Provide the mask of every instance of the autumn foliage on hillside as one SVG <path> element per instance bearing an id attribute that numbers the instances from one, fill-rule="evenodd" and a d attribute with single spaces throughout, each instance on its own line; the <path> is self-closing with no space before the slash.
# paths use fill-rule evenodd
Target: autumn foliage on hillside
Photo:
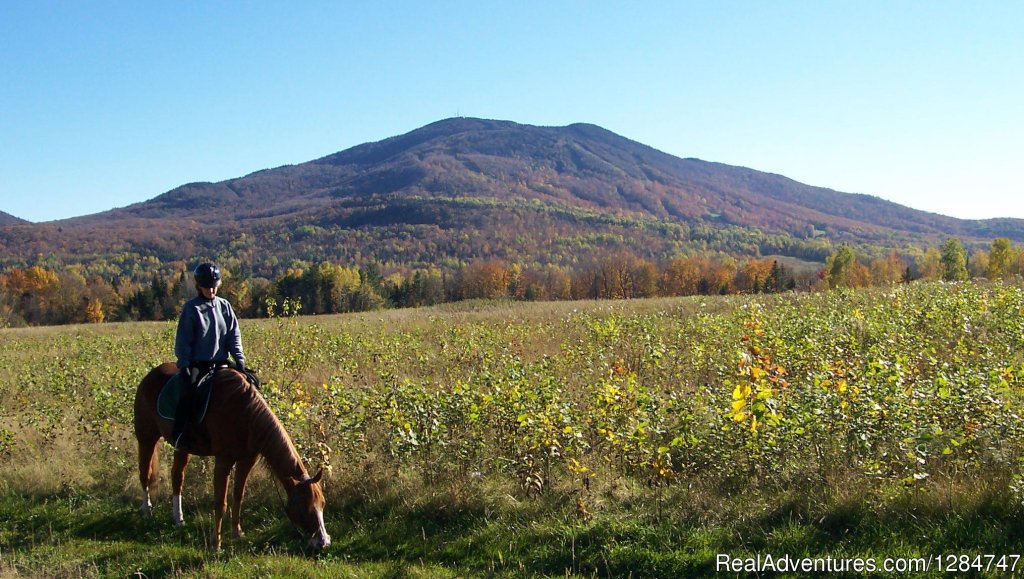
<path id="1" fill-rule="evenodd" d="M 806 262 L 789 265 L 783 258 L 757 258 L 740 261 L 730 256 L 681 255 L 658 264 L 624 250 L 593 257 L 571 268 L 554 265 L 528 266 L 500 259 L 475 260 L 452 267 L 410 268 L 384 268 L 375 260 L 359 266 L 298 261 L 272 279 L 244 274 L 245 267 L 224 268 L 225 280 L 221 293 L 245 317 L 277 316 L 283 303 L 302 314 L 327 314 L 397 307 L 416 307 L 469 299 L 559 300 L 608 299 L 822 290 L 831 288 L 888 285 L 919 279 L 965 280 L 971 278 L 1002 279 L 1024 273 L 1024 251 L 1004 238 L 994 240 L 990 250 L 976 250 L 970 257 L 957 239 L 949 239 L 940 247 L 912 253 L 890 252 L 883 257 L 862 260 L 852 246 L 843 246 L 829 256 L 823 268 L 808 268 Z M 87 272 L 83 266 L 10 268 L 0 274 L 0 327 L 136 320 L 175 319 L 184 301 L 195 295 L 191 277 L 184 262 L 178 262 L 176 274 L 153 273 L 142 282 Z"/>
<path id="2" fill-rule="evenodd" d="M 188 183 L 142 203 L 91 215 L 47 223 L 0 222 L 0 269 L 39 265 L 55 271 L 72 264 L 108 278 L 128 277 L 132 283 L 145 282 L 156 264 L 165 276 L 181 270 L 173 262 L 192 256 L 203 256 L 239 267 L 241 276 L 273 280 L 296 262 L 364 265 L 374 260 L 390 270 L 439 268 L 452 271 L 475 261 L 500 260 L 529 269 L 551 264 L 577 272 L 582 262 L 624 250 L 661 267 L 679 255 L 729 254 L 740 260 L 775 255 L 822 263 L 841 243 L 854 245 L 874 259 L 892 247 L 911 257 L 912 248 L 936 245 L 954 235 L 973 251 L 997 236 L 1024 243 L 1024 221 L 1011 219 L 961 220 L 911 209 L 871 196 L 842 193 L 747 168 L 675 157 L 593 125 L 538 127 L 503 121 L 458 118 L 443 120 L 399 136 L 359 146 L 304 163 L 269 169 L 217 183 Z"/>

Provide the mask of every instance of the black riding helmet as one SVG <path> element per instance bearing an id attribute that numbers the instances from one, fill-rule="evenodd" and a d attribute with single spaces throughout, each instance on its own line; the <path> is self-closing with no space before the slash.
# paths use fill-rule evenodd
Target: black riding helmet
<path id="1" fill-rule="evenodd" d="M 222 279 L 221 273 L 218 267 L 212 263 L 207 262 L 199 265 L 194 271 L 195 281 L 201 287 L 211 289 L 216 288 Z"/>

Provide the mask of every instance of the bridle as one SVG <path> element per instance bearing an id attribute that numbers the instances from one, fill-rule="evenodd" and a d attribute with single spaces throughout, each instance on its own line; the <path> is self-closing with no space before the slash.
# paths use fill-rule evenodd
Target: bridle
<path id="1" fill-rule="evenodd" d="M 303 551 L 305 551 L 310 541 L 312 540 L 316 533 L 316 530 L 308 536 L 305 535 L 306 532 L 288 516 L 287 518 L 292 527 L 296 532 L 305 542 L 303 546 Z M 288 499 L 281 494 L 281 490 L 279 486 L 275 484 L 274 486 L 280 498 L 287 516 L 288 508 Z M 299 483 L 301 484 L 313 479 L 307 473 L 306 478 Z"/>

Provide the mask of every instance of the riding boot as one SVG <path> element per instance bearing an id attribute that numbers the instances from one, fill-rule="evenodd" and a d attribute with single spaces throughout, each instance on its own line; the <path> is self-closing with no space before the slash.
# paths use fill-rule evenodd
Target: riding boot
<path id="1" fill-rule="evenodd" d="M 198 372 L 197 368 L 189 368 L 188 372 L 182 372 L 183 387 L 175 413 L 174 427 L 172 433 L 172 443 L 176 450 L 188 450 L 190 443 L 188 432 L 193 413 L 194 385 Z"/>
<path id="2" fill-rule="evenodd" d="M 176 412 L 172 440 L 175 450 L 188 450 L 190 443 L 187 431 L 187 426 L 190 419 L 189 413 L 186 409 L 189 405 L 180 401 Z"/>

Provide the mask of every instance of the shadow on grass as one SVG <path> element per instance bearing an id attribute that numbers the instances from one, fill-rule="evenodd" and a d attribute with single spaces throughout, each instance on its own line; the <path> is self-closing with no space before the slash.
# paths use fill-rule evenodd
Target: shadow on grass
<path id="1" fill-rule="evenodd" d="M 586 522 L 575 515 L 570 495 L 553 492 L 539 498 L 495 502 L 494 498 L 422 492 L 408 497 L 382 486 L 372 493 L 332 488 L 337 499 L 328 504 L 327 526 L 335 541 L 327 552 L 314 557 L 273 500 L 250 500 L 242 517 L 248 533 L 244 541 L 233 540 L 227 524 L 222 557 L 212 557 L 208 550 L 211 519 L 207 513 L 193 516 L 183 529 L 172 527 L 165 508 L 155 518 L 143 519 L 134 505 L 102 494 L 31 495 L 8 493 L 0 496 L 0 517 L 9 523 L 0 533 L 0 546 L 5 554 L 15 552 L 42 565 L 59 557 L 95 566 L 101 573 L 123 575 L 141 571 L 148 577 L 210 572 L 211 566 L 233 573 L 232 560 L 244 574 L 243 560 L 284 569 L 352 569 L 378 576 L 406 576 L 418 569 L 457 574 L 502 575 L 695 576 L 712 574 L 717 553 L 739 556 L 767 553 L 801 556 L 897 556 L 918 553 L 1018 553 L 1024 545 L 1024 513 L 1008 492 L 975 493 L 952 500 L 912 492 L 895 498 L 848 498 L 821 505 L 804 496 L 770 498 L 761 502 L 746 498 L 751 515 L 743 517 L 724 516 L 712 524 L 680 493 L 669 500 L 663 515 L 655 518 L 650 504 L 608 508 Z"/>
<path id="2" fill-rule="evenodd" d="M 984 485 L 952 497 L 932 492 L 910 489 L 887 499 L 869 496 L 854 496 L 815 507 L 808 498 L 799 496 L 780 501 L 776 506 L 736 526 L 735 540 L 726 546 L 739 550 L 763 551 L 783 547 L 798 554 L 819 555 L 840 552 L 870 554 L 884 549 L 886 555 L 899 555 L 905 552 L 932 553 L 1019 553 L 1024 545 L 1024 510 L 1005 485 Z"/>
<path id="3" fill-rule="evenodd" d="M 525 500 L 515 506 L 494 511 L 481 502 L 456 503 L 441 495 L 412 505 L 396 496 L 386 496 L 370 502 L 351 501 L 337 506 L 329 522 L 335 540 L 330 555 L 356 561 L 383 561 L 423 562 L 483 575 L 502 574 L 599 575 L 686 576 L 706 567 L 710 559 L 708 554 L 680 551 L 680 532 L 672 524 L 661 528 L 652 527 L 649 519 L 629 515 L 590 522 L 577 520 L 571 496 L 552 493 L 543 497 Z"/>

